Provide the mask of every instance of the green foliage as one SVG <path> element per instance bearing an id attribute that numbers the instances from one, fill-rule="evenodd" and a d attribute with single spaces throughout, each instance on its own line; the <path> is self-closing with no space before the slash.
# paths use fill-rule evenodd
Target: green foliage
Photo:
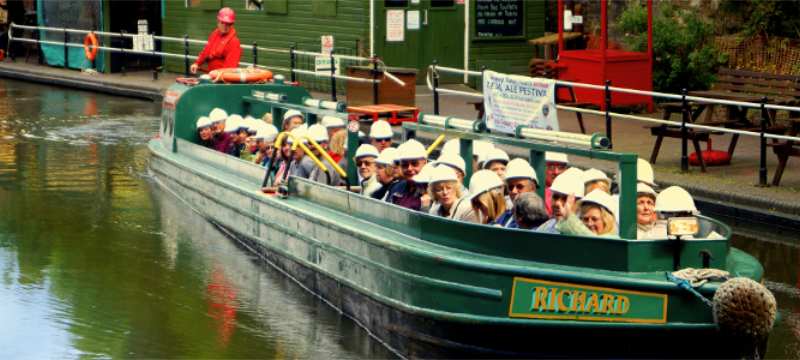
<path id="1" fill-rule="evenodd" d="M 727 1 L 722 3 L 721 14 L 730 16 L 741 17 L 743 21 L 742 25 L 743 35 L 750 36 L 764 36 L 768 38 L 776 36 L 796 38 L 800 37 L 800 19 L 797 15 L 800 11 L 800 1 L 777 1 L 749 0 L 747 1 Z"/>
<path id="2" fill-rule="evenodd" d="M 660 16 L 653 16 L 653 50 L 654 54 L 653 71 L 653 83 L 654 91 L 672 93 L 680 93 L 683 88 L 690 90 L 704 90 L 714 83 L 719 66 L 726 62 L 726 55 L 718 56 L 718 49 L 705 43 L 705 39 L 713 35 L 713 25 L 702 21 L 701 17 L 690 12 L 682 12 L 671 6 L 665 5 Z M 632 5 L 622 14 L 621 19 L 615 26 L 626 33 L 624 41 L 629 51 L 647 52 L 647 9 L 638 5 Z"/>

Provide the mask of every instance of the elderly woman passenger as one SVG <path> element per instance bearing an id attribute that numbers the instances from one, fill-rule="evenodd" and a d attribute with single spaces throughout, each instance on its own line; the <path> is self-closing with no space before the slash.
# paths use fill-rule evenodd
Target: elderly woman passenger
<path id="1" fill-rule="evenodd" d="M 578 215 L 573 214 L 572 209 L 576 204 L 575 195 L 573 194 L 568 197 L 565 203 L 565 216 L 556 224 L 556 229 L 562 234 L 589 236 L 595 236 L 613 238 L 620 238 L 615 232 L 615 223 L 614 214 L 616 211 L 616 201 L 608 194 L 600 190 L 595 190 L 580 200 L 578 204 L 579 208 Z"/>
<path id="2" fill-rule="evenodd" d="M 215 143 L 213 135 L 212 123 L 209 117 L 202 116 L 197 120 L 196 128 L 201 138 L 200 145 L 209 148 L 213 148 Z"/>
<path id="3" fill-rule="evenodd" d="M 468 199 L 463 196 L 457 176 L 454 170 L 445 166 L 441 166 L 434 169 L 428 187 L 428 192 L 431 196 L 434 204 L 429 210 L 429 214 L 465 222 L 477 223 L 477 219 Z"/>
<path id="4" fill-rule="evenodd" d="M 474 174 L 470 182 L 470 200 L 479 223 L 484 224 L 491 224 L 497 226 L 503 226 L 499 224 L 493 224 L 503 215 L 507 213 L 506 203 L 502 191 L 503 183 L 499 176 L 493 172 L 488 170 L 480 170 Z"/>
<path id="5" fill-rule="evenodd" d="M 514 203 L 514 215 L 516 227 L 520 229 L 524 229 L 528 230 L 537 228 L 547 221 L 549 216 L 545 208 L 545 203 L 537 194 L 528 192 L 516 196 Z"/>
<path id="6" fill-rule="evenodd" d="M 291 131 L 296 128 L 302 125 L 304 122 L 305 117 L 300 111 L 294 110 L 287 110 L 283 117 L 283 127 L 282 131 Z"/>
<path id="7" fill-rule="evenodd" d="M 460 185 L 459 185 L 464 196 L 468 196 L 470 193 L 468 189 L 463 185 L 463 178 L 465 174 L 466 170 L 466 163 L 460 155 L 456 153 L 449 152 L 441 154 L 437 160 L 434 165 L 438 167 L 442 165 L 448 166 L 454 170 L 457 176 Z"/>
<path id="8" fill-rule="evenodd" d="M 397 149 L 393 148 L 389 148 L 379 154 L 375 161 L 376 163 L 376 179 L 382 185 L 379 189 L 373 193 L 372 198 L 385 201 L 387 190 L 393 186 L 399 181 L 394 176 L 395 171 L 394 162 L 398 155 Z"/>
<path id="9" fill-rule="evenodd" d="M 381 183 L 378 181 L 376 171 L 376 164 L 375 159 L 379 156 L 378 151 L 373 145 L 365 144 L 359 147 L 354 158 L 355 163 L 360 177 L 364 179 L 360 184 L 361 188 L 360 194 L 365 196 L 370 197 L 378 190 L 381 188 Z"/>
<path id="10" fill-rule="evenodd" d="M 585 193 L 588 194 L 595 190 L 600 190 L 610 194 L 611 181 L 606 174 L 599 170 L 593 168 L 588 170 L 583 173 L 583 179 L 585 186 Z"/>
<path id="11" fill-rule="evenodd" d="M 640 182 L 637 186 L 637 239 L 643 239 L 653 235 L 652 233 L 656 223 L 657 217 L 654 211 L 654 207 L 657 194 L 652 188 Z"/>

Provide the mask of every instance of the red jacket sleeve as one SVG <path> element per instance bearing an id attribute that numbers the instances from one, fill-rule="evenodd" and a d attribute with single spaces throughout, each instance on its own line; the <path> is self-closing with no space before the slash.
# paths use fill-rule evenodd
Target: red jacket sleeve
<path id="1" fill-rule="evenodd" d="M 201 65 L 205 62 L 209 55 L 212 51 L 211 47 L 215 45 L 213 41 L 214 37 L 218 30 L 214 30 L 211 34 L 206 45 L 199 55 L 197 60 L 195 61 L 195 65 L 201 66 L 199 65 Z"/>
<path id="2" fill-rule="evenodd" d="M 226 46 L 225 51 L 223 68 L 238 68 L 239 64 L 242 54 L 242 49 L 238 37 L 234 36 L 229 42 Z"/>

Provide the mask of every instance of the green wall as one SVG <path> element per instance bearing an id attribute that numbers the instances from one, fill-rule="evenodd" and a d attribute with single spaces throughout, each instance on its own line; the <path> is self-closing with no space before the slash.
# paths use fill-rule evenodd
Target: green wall
<path id="1" fill-rule="evenodd" d="M 364 37 L 368 49 L 369 33 L 369 2 L 361 0 L 335 0 L 335 8 L 331 4 L 333 0 L 324 1 L 312 0 L 264 0 L 265 11 L 245 10 L 245 0 L 222 0 L 220 6 L 209 10 L 198 8 L 187 8 L 184 1 L 165 1 L 165 17 L 163 23 L 163 31 L 165 36 L 182 38 L 188 34 L 190 39 L 207 40 L 212 31 L 216 29 L 216 14 L 221 7 L 230 7 L 236 12 L 235 30 L 242 44 L 252 45 L 253 41 L 257 41 L 259 47 L 268 48 L 287 49 L 298 42 L 300 48 L 320 52 L 319 45 L 314 46 L 310 43 L 320 44 L 318 38 L 323 35 L 333 35 L 335 39 L 335 46 L 354 48 L 358 39 Z M 267 53 L 259 50 L 258 63 L 265 66 L 289 67 L 289 54 Z M 166 58 L 165 63 L 168 71 L 180 73 L 184 71 L 184 59 Z M 176 43 L 166 43 L 165 52 L 183 54 L 185 45 Z M 244 50 L 241 61 L 252 63 L 252 51 Z M 197 56 L 203 48 L 199 45 L 190 45 L 190 55 Z M 274 13 L 269 11 L 283 12 L 285 4 L 285 13 Z M 212 2 L 216 5 L 219 1 L 201 0 Z M 312 15 L 312 11 L 316 13 L 321 15 Z"/>

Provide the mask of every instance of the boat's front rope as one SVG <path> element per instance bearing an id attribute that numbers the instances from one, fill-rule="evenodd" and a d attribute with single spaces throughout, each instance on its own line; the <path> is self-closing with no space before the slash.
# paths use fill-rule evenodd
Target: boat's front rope
<path id="1" fill-rule="evenodd" d="M 676 283 L 680 287 L 685 290 L 695 295 L 696 296 L 709 306 L 713 307 L 713 302 L 702 295 L 693 288 L 690 281 L 685 279 L 679 279 L 674 276 L 671 273 L 667 272 L 666 275 L 668 279 Z"/>
<path id="2" fill-rule="evenodd" d="M 713 307 L 713 302 L 702 295 L 697 291 L 695 289 L 700 287 L 712 279 L 723 279 L 727 280 L 732 276 L 726 271 L 715 269 L 699 269 L 687 268 L 671 273 L 667 272 L 666 275 L 667 279 L 674 282 L 680 287 L 696 296 L 708 305 Z"/>

